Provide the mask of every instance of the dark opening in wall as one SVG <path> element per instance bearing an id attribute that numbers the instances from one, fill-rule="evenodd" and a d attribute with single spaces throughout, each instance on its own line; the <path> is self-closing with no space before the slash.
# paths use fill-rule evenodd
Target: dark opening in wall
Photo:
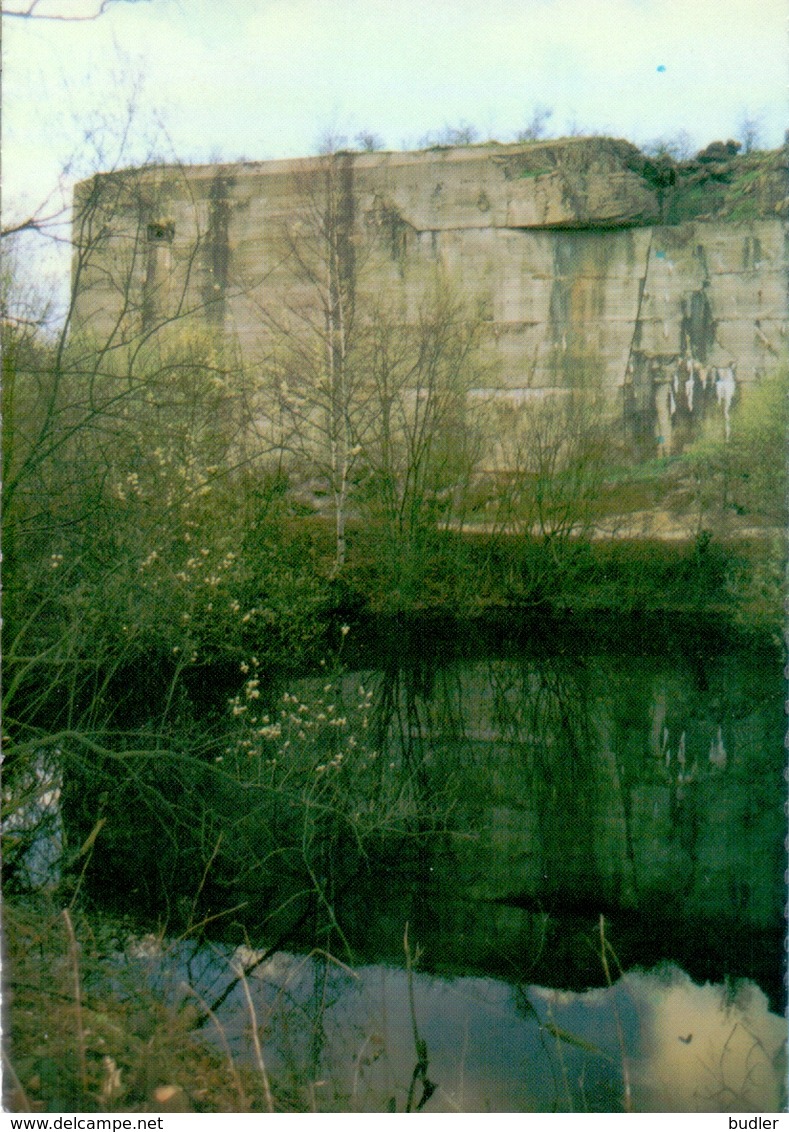
<path id="1" fill-rule="evenodd" d="M 146 276 L 143 290 L 142 309 L 143 330 L 149 330 L 166 315 L 172 271 L 172 245 L 174 237 L 174 223 L 170 221 L 155 221 L 147 224 L 146 231 L 147 248 L 146 253 Z"/>
<path id="2" fill-rule="evenodd" d="M 175 227 L 173 221 L 158 221 L 147 224 L 147 241 L 153 243 L 173 243 Z"/>

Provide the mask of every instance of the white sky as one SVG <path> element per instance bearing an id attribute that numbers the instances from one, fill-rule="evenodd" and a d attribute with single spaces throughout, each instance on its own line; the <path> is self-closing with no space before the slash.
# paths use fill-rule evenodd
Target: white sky
<path id="1" fill-rule="evenodd" d="M 736 137 L 744 111 L 761 120 L 763 144 L 777 147 L 789 122 L 787 91 L 789 68 L 789 0 L 140 0 L 131 4 L 120 0 L 95 22 L 26 21 L 4 17 L 3 170 L 6 223 L 17 209 L 38 203 L 56 182 L 63 163 L 75 156 L 74 175 L 115 161 L 111 145 L 97 160 L 94 145 L 83 140 L 87 130 L 101 141 L 104 124 L 117 134 L 137 78 L 142 82 L 137 119 L 124 163 L 142 160 L 153 150 L 187 162 L 304 155 L 316 151 L 319 137 L 328 130 L 351 138 L 364 128 L 380 135 L 389 149 L 415 144 L 426 133 L 465 122 L 475 125 L 482 136 L 508 140 L 528 122 L 536 103 L 554 108 L 549 132 L 603 132 L 641 142 L 686 131 L 697 148 L 716 138 Z M 61 14 L 94 10 L 98 0 L 40 0 L 39 11 Z M 155 128 L 158 120 L 166 126 L 167 144 Z M 7 10 L 25 1 L 6 0 Z"/>

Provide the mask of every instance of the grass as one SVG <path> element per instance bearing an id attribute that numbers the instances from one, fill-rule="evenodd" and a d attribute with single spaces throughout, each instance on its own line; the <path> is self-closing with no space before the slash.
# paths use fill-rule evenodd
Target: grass
<path id="1" fill-rule="evenodd" d="M 467 618 L 498 610 L 573 612 L 694 612 L 720 615 L 734 621 L 746 618 L 760 625 L 778 625 L 781 618 L 781 569 L 769 565 L 781 549 L 758 537 L 722 542 L 704 531 L 674 541 L 652 538 L 569 539 L 556 546 L 523 537 L 443 532 L 406 591 L 397 588 L 376 553 L 375 532 L 368 529 L 353 533 L 344 583 L 345 608 L 351 613 L 444 612 Z M 644 484 L 632 484 L 632 495 L 643 498 Z"/>
<path id="2" fill-rule="evenodd" d="M 694 161 L 677 166 L 677 182 L 669 199 L 666 222 L 670 224 L 679 224 L 699 218 L 718 218 L 733 222 L 754 221 L 774 214 L 775 204 L 783 197 L 782 182 L 785 175 L 781 168 L 782 157 L 780 151 L 763 153 L 755 152 L 738 156 L 721 165 L 706 166 L 700 169 Z"/>
<path id="3" fill-rule="evenodd" d="M 5 1107 L 15 1112 L 167 1112 L 268 1111 L 263 1083 L 252 1068 L 236 1067 L 227 1053 L 223 1055 L 194 1034 L 194 1022 L 201 1008 L 197 1001 L 176 1009 L 147 987 L 118 961 L 124 948 L 123 926 L 48 906 L 41 899 L 36 903 L 4 903 L 6 1026 L 4 1057 Z"/>

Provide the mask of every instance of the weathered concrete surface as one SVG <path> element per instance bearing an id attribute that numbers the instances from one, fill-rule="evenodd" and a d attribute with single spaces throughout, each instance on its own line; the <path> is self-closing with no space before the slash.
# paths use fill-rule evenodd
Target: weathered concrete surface
<path id="1" fill-rule="evenodd" d="M 439 268 L 485 321 L 489 383 L 518 395 L 519 391 L 567 387 L 584 367 L 593 366 L 619 402 L 641 451 L 669 450 L 700 415 L 720 406 L 718 371 L 731 372 L 737 387 L 758 379 L 784 349 L 789 320 L 785 153 L 678 167 L 649 161 L 627 142 L 581 138 L 555 142 L 439 149 L 412 153 L 339 154 L 326 158 L 216 166 L 147 168 L 96 178 L 77 187 L 75 241 L 85 261 L 75 269 L 77 322 L 99 337 L 186 316 L 239 343 L 249 356 L 265 355 L 283 321 L 318 312 L 326 265 L 321 266 L 321 228 L 329 208 L 340 234 L 341 262 L 359 312 L 367 302 L 384 302 L 404 321 L 413 320 Z"/>

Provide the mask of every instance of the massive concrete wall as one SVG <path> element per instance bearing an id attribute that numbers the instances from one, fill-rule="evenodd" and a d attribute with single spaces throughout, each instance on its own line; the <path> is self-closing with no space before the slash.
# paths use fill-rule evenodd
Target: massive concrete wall
<path id="1" fill-rule="evenodd" d="M 572 384 L 585 367 L 600 373 L 640 451 L 669 450 L 693 431 L 693 421 L 766 371 L 783 350 L 788 321 L 785 157 L 773 154 L 757 179 L 749 165 L 724 201 L 719 184 L 732 178 L 731 165 L 692 168 L 682 197 L 675 168 L 645 159 L 632 145 L 607 139 L 571 139 L 537 144 L 439 149 L 413 153 L 339 154 L 325 158 L 218 166 L 150 168 L 106 175 L 77 186 L 75 233 L 76 322 L 100 337 L 186 317 L 238 342 L 249 357 L 264 356 L 282 323 L 318 312 L 324 279 L 320 246 L 329 209 L 338 233 L 339 271 L 346 272 L 357 306 L 384 301 L 406 322 L 413 319 L 439 270 L 478 312 L 486 329 L 487 382 L 517 401 Z"/>

